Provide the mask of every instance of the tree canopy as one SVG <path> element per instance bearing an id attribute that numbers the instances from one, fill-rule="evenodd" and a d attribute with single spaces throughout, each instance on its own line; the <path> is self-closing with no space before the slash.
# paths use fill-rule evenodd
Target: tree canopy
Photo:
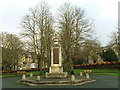
<path id="1" fill-rule="evenodd" d="M 117 55 L 115 53 L 110 47 L 107 51 L 106 49 L 106 52 L 103 51 L 101 55 L 101 57 L 102 57 L 104 61 L 110 61 L 108 62 L 114 61 L 118 61 Z"/>

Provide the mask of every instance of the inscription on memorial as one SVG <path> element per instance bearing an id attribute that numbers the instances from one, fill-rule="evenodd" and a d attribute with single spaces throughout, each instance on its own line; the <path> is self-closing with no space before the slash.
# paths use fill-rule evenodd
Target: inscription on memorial
<path id="1" fill-rule="evenodd" d="M 54 49 L 53 50 L 53 63 L 55 64 L 59 64 L 59 50 L 60 49 L 56 48 Z"/>

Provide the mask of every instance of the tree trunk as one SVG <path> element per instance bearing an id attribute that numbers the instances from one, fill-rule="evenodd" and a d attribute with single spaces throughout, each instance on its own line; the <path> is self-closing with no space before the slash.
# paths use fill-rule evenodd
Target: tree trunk
<path id="1" fill-rule="evenodd" d="M 42 71 L 43 61 L 44 60 L 40 59 L 40 71 Z"/>
<path id="2" fill-rule="evenodd" d="M 3 65 L 3 71 L 6 71 L 6 65 Z"/>

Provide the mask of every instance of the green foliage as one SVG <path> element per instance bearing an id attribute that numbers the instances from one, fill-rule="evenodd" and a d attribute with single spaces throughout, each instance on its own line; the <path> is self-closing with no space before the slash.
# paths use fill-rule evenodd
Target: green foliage
<path id="1" fill-rule="evenodd" d="M 100 55 L 104 60 L 105 61 L 110 61 L 108 62 L 114 61 L 118 61 L 118 60 L 117 56 L 113 50 L 109 48 L 109 49 L 105 51 L 107 52 L 102 52 L 102 54 Z"/>
<path id="2" fill-rule="evenodd" d="M 79 58 L 73 58 L 73 65 L 76 65 L 84 63 L 82 62 L 84 61 Z"/>

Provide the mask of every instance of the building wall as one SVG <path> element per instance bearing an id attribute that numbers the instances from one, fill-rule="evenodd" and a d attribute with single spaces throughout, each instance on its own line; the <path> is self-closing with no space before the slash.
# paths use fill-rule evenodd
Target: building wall
<path id="1" fill-rule="evenodd" d="M 38 68 L 38 64 L 36 59 L 33 59 L 31 55 L 28 55 L 27 57 L 24 55 L 22 55 L 21 58 L 18 63 L 19 67 L 19 69 L 24 70 L 28 70 L 32 68 Z M 32 61 L 36 60 L 35 61 L 35 62 Z M 26 64 L 23 63 L 24 61 L 25 63 Z"/>

